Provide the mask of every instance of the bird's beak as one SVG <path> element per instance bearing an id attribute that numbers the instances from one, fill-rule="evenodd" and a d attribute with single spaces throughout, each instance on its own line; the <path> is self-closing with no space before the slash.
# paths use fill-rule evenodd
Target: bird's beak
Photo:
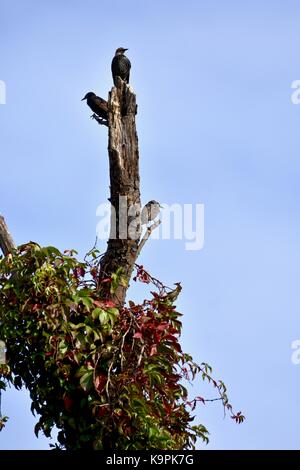
<path id="1" fill-rule="evenodd" d="M 124 48 L 124 51 L 127 51 L 128 49 L 129 48 Z"/>
<path id="2" fill-rule="evenodd" d="M 86 98 L 85 97 L 80 100 L 82 101 L 86 99 Z"/>

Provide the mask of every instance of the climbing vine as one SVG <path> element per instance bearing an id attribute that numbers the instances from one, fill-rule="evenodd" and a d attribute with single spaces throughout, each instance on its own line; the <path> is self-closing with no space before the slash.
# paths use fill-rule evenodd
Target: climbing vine
<path id="1" fill-rule="evenodd" d="M 241 413 L 234 413 L 228 400 L 225 383 L 213 379 L 208 364 L 195 364 L 191 356 L 182 351 L 179 341 L 182 324 L 174 303 L 175 299 L 164 285 L 139 266 L 134 280 L 153 285 L 151 298 L 138 305 L 130 301 L 127 307 L 119 308 L 100 293 L 108 286 L 112 295 L 122 280 L 121 271 L 99 281 L 99 267 L 100 253 L 94 248 L 82 262 L 78 261 L 74 250 L 62 252 L 53 247 L 42 247 L 32 241 L 0 259 L 0 339 L 7 343 L 6 364 L 0 365 L 0 389 L 4 390 L 10 384 L 19 389 L 27 387 L 32 401 L 31 410 L 37 417 L 35 433 L 43 432 L 49 438 L 54 426 L 59 430 L 55 447 L 63 449 L 116 449 L 120 450 L 153 449 L 193 449 L 198 438 L 208 442 L 208 432 L 204 425 L 193 425 L 193 412 L 197 404 L 206 401 L 203 397 L 189 398 L 186 383 L 199 377 L 210 382 L 218 394 L 216 398 L 238 424 L 245 419 Z M 0 417 L 0 429 L 4 427 L 7 417 Z"/>

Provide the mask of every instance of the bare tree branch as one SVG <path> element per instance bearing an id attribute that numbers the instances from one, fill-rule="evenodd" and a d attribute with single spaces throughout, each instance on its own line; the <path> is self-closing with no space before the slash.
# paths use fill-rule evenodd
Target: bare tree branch
<path id="1" fill-rule="evenodd" d="M 162 220 L 157 220 L 157 221 L 148 227 L 139 245 L 136 253 L 136 259 L 135 257 L 136 261 L 138 257 L 147 240 L 148 240 L 154 230 L 160 225 L 161 221 Z"/>

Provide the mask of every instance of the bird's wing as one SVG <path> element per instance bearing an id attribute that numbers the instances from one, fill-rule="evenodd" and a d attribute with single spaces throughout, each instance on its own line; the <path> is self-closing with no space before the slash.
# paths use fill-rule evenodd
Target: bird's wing
<path id="1" fill-rule="evenodd" d="M 131 63 L 129 59 L 127 58 L 129 57 L 124 56 L 125 61 L 124 62 L 126 65 L 127 70 L 128 68 L 128 73 L 130 73 L 131 65 Z"/>
<path id="2" fill-rule="evenodd" d="M 118 58 L 115 56 L 112 60 L 111 66 L 111 70 L 113 75 L 117 75 L 116 74 L 118 70 Z"/>
<path id="3" fill-rule="evenodd" d="M 131 67 L 131 63 L 129 59 L 127 58 L 129 57 L 124 56 L 124 59 L 126 59 L 126 64 L 129 70 Z"/>
<path id="4" fill-rule="evenodd" d="M 148 213 L 148 209 L 147 206 L 144 206 L 141 212 L 141 224 L 144 225 L 142 224 L 147 224 L 148 222 L 149 217 Z"/>
<path id="5" fill-rule="evenodd" d="M 98 96 L 94 98 L 94 100 L 95 104 L 96 104 L 103 110 L 107 112 L 108 110 L 108 108 L 107 101 L 106 101 Z"/>
<path id="6" fill-rule="evenodd" d="M 128 70 L 127 77 L 127 82 L 128 84 L 130 80 L 130 76 L 131 64 L 130 60 L 126 57 L 127 61 L 126 60 Z"/>

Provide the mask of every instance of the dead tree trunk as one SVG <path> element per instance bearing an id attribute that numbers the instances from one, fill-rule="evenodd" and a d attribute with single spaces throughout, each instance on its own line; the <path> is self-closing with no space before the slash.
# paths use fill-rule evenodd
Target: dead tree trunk
<path id="1" fill-rule="evenodd" d="M 106 295 L 111 297 L 119 305 L 123 305 L 133 267 L 137 256 L 140 239 L 140 187 L 139 164 L 138 135 L 137 137 L 135 118 L 137 109 L 136 97 L 130 86 L 119 79 L 117 87 L 113 87 L 109 95 L 108 106 L 109 138 L 108 147 L 110 174 L 110 185 L 111 219 L 110 235 L 106 252 L 101 260 L 100 269 L 100 280 L 110 276 L 118 270 L 122 272 L 122 279 L 112 297 L 107 291 Z"/>
<path id="2" fill-rule="evenodd" d="M 137 112 L 136 97 L 130 86 L 119 79 L 109 94 L 108 107 L 108 121 L 109 133 L 108 148 L 110 177 L 111 226 L 107 249 L 100 262 L 99 279 L 99 290 L 106 298 L 110 298 L 119 306 L 124 305 L 127 290 L 135 262 L 151 232 L 156 228 L 160 221 L 149 226 L 141 241 L 141 213 L 139 163 L 138 137 L 137 135 L 135 117 Z M 3 217 L 0 216 L 0 246 L 5 256 L 16 248 Z M 110 284 L 100 282 L 105 278 L 111 278 L 115 272 L 121 273 L 120 282 L 112 294 Z"/>
<path id="3" fill-rule="evenodd" d="M 3 216 L 0 215 L 0 247 L 2 251 L 5 256 L 9 254 L 15 248 L 15 244 L 8 230 L 8 228 L 5 221 Z"/>

